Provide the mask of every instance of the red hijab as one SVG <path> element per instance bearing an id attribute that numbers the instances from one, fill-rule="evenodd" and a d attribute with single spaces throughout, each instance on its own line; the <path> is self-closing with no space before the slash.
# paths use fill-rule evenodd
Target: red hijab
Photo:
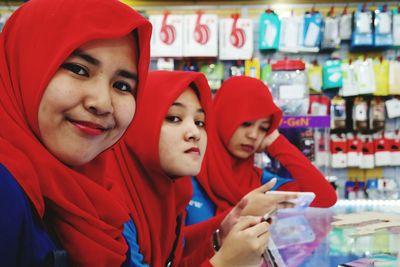
<path id="1" fill-rule="evenodd" d="M 61 245 L 68 253 L 73 265 L 84 266 L 118 266 L 124 262 L 127 246 L 122 235 L 123 224 L 128 218 L 126 209 L 114 196 L 114 187 L 111 181 L 99 179 L 102 168 L 98 168 L 98 175 L 88 177 L 65 165 L 50 154 L 40 141 L 40 135 L 38 123 L 38 107 L 48 83 L 65 59 L 77 48 L 90 40 L 122 37 L 137 29 L 140 54 L 139 63 L 139 96 L 147 75 L 149 60 L 149 45 L 152 26 L 140 15 L 128 6 L 115 0 L 64 0 L 32 0 L 17 9 L 7 22 L 0 36 L 0 118 L 2 125 L 0 129 L 0 162 L 11 172 L 30 200 L 40 217 L 44 216 L 45 207 Z M 95 163 L 101 164 L 102 160 L 99 156 Z"/>
<path id="2" fill-rule="evenodd" d="M 132 125 L 121 142 L 113 148 L 115 160 L 111 161 L 109 174 L 118 174 L 122 187 L 126 189 L 123 195 L 131 213 L 135 225 L 137 229 L 139 246 L 146 262 L 152 266 L 164 266 L 172 250 L 173 244 L 176 239 L 177 216 L 183 213 L 192 195 L 191 181 L 189 177 L 172 178 L 166 175 L 160 166 L 159 149 L 160 130 L 168 110 L 172 104 L 192 82 L 198 87 L 200 102 L 206 114 L 206 126 L 208 131 L 209 114 L 211 109 L 211 93 L 206 79 L 202 73 L 176 71 L 172 72 L 164 71 L 150 72 L 142 98 L 138 100 L 137 112 Z M 182 234 L 180 236 L 175 255 L 174 264 L 179 263 L 182 253 Z"/>
<path id="3" fill-rule="evenodd" d="M 274 103 L 268 88 L 263 82 L 257 79 L 243 76 L 233 77 L 225 81 L 215 95 L 213 103 L 217 126 L 217 130 L 212 137 L 212 132 L 208 132 L 209 138 L 208 137 L 209 147 L 206 156 L 205 164 L 197 178 L 217 207 L 217 213 L 237 204 L 242 197 L 252 190 L 261 185 L 261 172 L 254 167 L 254 158 L 250 157 L 244 160 L 236 158 L 230 154 L 227 148 L 228 143 L 235 131 L 243 122 L 255 120 L 271 116 L 272 122 L 270 129 L 266 134 L 272 133 L 278 127 L 282 117 L 282 112 Z"/>

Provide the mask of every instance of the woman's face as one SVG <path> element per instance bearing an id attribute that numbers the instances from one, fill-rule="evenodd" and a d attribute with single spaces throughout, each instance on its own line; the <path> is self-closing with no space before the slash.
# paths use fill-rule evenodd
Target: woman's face
<path id="1" fill-rule="evenodd" d="M 42 142 L 53 155 L 65 164 L 72 166 L 77 166 L 87 163 L 93 159 L 100 153 L 114 144 L 122 135 L 129 125 L 134 115 L 136 103 L 134 96 L 137 85 L 137 74 L 138 52 L 134 45 L 136 41 L 131 34 L 121 38 L 96 40 L 88 42 L 77 49 L 64 61 L 49 83 L 40 102 L 38 116 L 39 126 Z"/>
<path id="2" fill-rule="evenodd" d="M 200 170 L 202 161 L 205 153 L 207 141 L 207 134 L 205 128 L 205 114 L 193 89 L 188 88 L 178 97 L 168 110 L 161 128 L 159 146 L 160 163 L 161 167 L 168 176 L 172 177 L 197 175 Z"/>
<path id="3" fill-rule="evenodd" d="M 254 154 L 268 131 L 271 125 L 271 117 L 267 117 L 252 121 L 247 121 L 241 124 L 235 131 L 230 139 L 227 147 L 230 153 L 234 156 L 240 159 L 245 159 Z"/>

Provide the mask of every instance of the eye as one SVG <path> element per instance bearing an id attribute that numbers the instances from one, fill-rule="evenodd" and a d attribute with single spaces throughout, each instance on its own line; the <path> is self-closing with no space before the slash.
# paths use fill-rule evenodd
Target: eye
<path id="1" fill-rule="evenodd" d="M 178 116 L 174 116 L 170 115 L 168 116 L 167 117 L 166 115 L 165 120 L 172 123 L 176 123 L 181 121 L 181 120 Z"/>
<path id="2" fill-rule="evenodd" d="M 263 132 L 268 132 L 270 127 L 260 127 L 260 130 Z"/>
<path id="3" fill-rule="evenodd" d="M 199 128 L 204 128 L 205 126 L 205 122 L 202 120 L 196 120 L 195 122 L 196 126 L 201 127 Z"/>
<path id="4" fill-rule="evenodd" d="M 65 63 L 61 65 L 61 67 L 78 75 L 82 76 L 89 77 L 89 74 L 87 70 L 82 66 L 78 64 L 74 63 Z"/>
<path id="5" fill-rule="evenodd" d="M 126 92 L 134 93 L 132 88 L 129 84 L 125 82 L 118 81 L 113 84 L 113 87 L 121 91 Z"/>
<path id="6" fill-rule="evenodd" d="M 240 125 L 243 127 L 249 127 L 253 124 L 250 122 L 244 122 Z"/>

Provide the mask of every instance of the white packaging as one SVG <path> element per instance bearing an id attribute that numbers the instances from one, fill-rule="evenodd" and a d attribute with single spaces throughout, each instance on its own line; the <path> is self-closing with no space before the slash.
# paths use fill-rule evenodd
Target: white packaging
<path id="1" fill-rule="evenodd" d="M 338 153 L 331 154 L 331 167 L 334 168 L 346 168 L 347 166 L 347 153 L 340 152 Z"/>
<path id="2" fill-rule="evenodd" d="M 280 39 L 279 50 L 285 52 L 298 52 L 299 48 L 299 42 L 302 37 L 303 16 L 294 16 L 292 17 L 285 17 L 281 19 L 281 30 Z"/>
<path id="3" fill-rule="evenodd" d="M 374 154 L 363 154 L 361 157 L 361 161 L 360 168 L 363 169 L 371 169 L 375 167 L 374 164 Z"/>
<path id="4" fill-rule="evenodd" d="M 192 15 L 185 15 L 183 19 L 184 20 L 183 27 L 184 37 L 183 52 L 183 56 L 187 57 L 194 56 L 214 57 L 218 56 L 218 19 L 217 15 L 209 14 L 205 14 L 200 13 Z"/>
<path id="5" fill-rule="evenodd" d="M 183 57 L 183 15 L 171 15 L 167 13 L 163 15 L 151 15 L 149 19 L 153 26 L 152 36 L 151 41 L 151 57 Z"/>
<path id="6" fill-rule="evenodd" d="M 391 164 L 391 159 L 392 153 L 389 151 L 378 151 L 380 152 L 375 152 L 375 166 L 390 166 Z"/>
<path id="7" fill-rule="evenodd" d="M 392 119 L 393 118 L 400 117 L 400 100 L 395 98 L 385 101 L 386 108 L 387 112 L 388 118 Z"/>
<path id="8" fill-rule="evenodd" d="M 230 18 L 228 19 L 219 19 L 219 58 L 222 60 L 242 60 L 251 59 L 253 55 L 253 21 L 250 19 L 241 18 L 235 19 Z"/>
<path id="9" fill-rule="evenodd" d="M 400 14 L 394 14 L 393 17 L 393 36 L 393 45 L 398 46 L 400 46 Z"/>
<path id="10" fill-rule="evenodd" d="M 340 16 L 339 31 L 339 35 L 341 40 L 349 40 L 351 36 L 352 30 L 352 14 L 344 14 Z"/>

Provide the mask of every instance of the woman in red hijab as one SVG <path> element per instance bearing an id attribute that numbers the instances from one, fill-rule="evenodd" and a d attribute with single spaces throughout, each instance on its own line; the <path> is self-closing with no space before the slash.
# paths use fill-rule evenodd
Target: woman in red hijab
<path id="1" fill-rule="evenodd" d="M 263 82 L 254 78 L 241 76 L 228 79 L 216 93 L 213 103 L 217 126 L 217 133 L 215 138 L 209 137 L 210 146 L 201 173 L 193 179 L 194 187 L 194 195 L 188 208 L 188 216 L 187 223 L 191 224 L 200 222 L 235 205 L 238 201 L 252 190 L 269 181 L 274 175 L 254 166 L 254 152 L 259 151 L 264 151 L 277 160 L 291 173 L 294 179 L 278 178 L 273 190 L 292 191 L 310 191 L 315 193 L 316 197 L 310 206 L 319 207 L 331 207 L 337 200 L 335 191 L 320 172 L 283 136 L 278 133 L 277 129 L 281 120 L 282 112 L 274 103 L 271 94 Z"/>
<path id="2" fill-rule="evenodd" d="M 135 96 L 140 97 L 147 74 L 151 25 L 130 7 L 115 0 L 32 0 L 17 9 L 7 22 L 0 36 L 0 119 L 2 126 L 0 130 L 0 210 L 0 254 L 2 266 L 43 266 L 49 262 L 59 266 L 67 261 L 63 249 L 67 252 L 69 263 L 74 266 L 121 266 L 125 261 L 128 247 L 123 236 L 123 225 L 129 218 L 127 208 L 115 197 L 117 188 L 111 180 L 101 179 L 103 156 L 97 156 L 116 143 L 124 133 L 132 120 L 135 110 Z M 94 166 L 91 176 L 84 175 L 82 171 L 89 162 Z"/>
<path id="3" fill-rule="evenodd" d="M 132 254 L 137 254 L 137 249 L 144 255 L 140 266 L 198 266 L 202 263 L 206 266 L 229 266 L 242 262 L 246 264 L 261 260 L 261 255 L 268 239 L 268 224 L 260 221 L 260 217 L 246 217 L 238 219 L 241 207 L 234 209 L 223 223 L 226 234 L 220 251 L 209 261 L 205 259 L 212 256 L 211 235 L 204 234 L 205 241 L 198 246 L 196 253 L 187 256 L 183 259 L 183 249 L 188 241 L 182 232 L 185 208 L 189 201 L 192 193 L 190 176 L 197 174 L 200 170 L 207 143 L 207 133 L 214 125 L 211 114 L 211 93 L 206 79 L 203 74 L 192 72 L 174 72 L 159 71 L 150 73 L 143 96 L 138 100 L 138 109 L 133 123 L 122 141 L 113 148 L 113 159 L 110 158 L 107 173 L 111 176 L 117 174 L 124 189 L 123 193 L 124 201 L 128 204 L 132 219 L 126 226 L 125 234 L 130 241 L 139 245 L 131 247 Z"/>

